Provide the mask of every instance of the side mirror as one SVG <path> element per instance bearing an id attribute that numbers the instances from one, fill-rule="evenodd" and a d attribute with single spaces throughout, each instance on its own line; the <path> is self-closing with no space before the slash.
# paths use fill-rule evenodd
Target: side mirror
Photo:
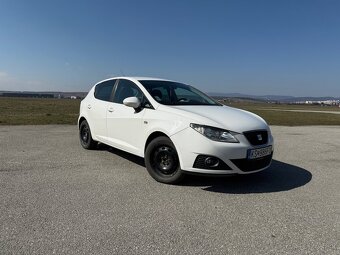
<path id="1" fill-rule="evenodd" d="M 127 97 L 129 98 L 125 98 L 123 101 L 123 104 L 126 106 L 131 107 L 135 109 L 138 109 L 141 105 L 141 101 L 136 97 Z"/>

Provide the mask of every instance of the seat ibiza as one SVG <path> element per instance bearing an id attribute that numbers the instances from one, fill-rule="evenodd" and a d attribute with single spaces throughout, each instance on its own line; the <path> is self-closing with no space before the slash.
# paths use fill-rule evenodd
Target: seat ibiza
<path id="1" fill-rule="evenodd" d="M 191 86 L 174 81 L 152 78 L 130 77 L 117 77 L 102 81 L 94 85 L 80 105 L 80 115 L 78 120 L 80 143 L 86 149 L 94 149 L 99 142 L 139 156 L 144 158 L 146 167 L 149 173 L 155 180 L 165 183 L 175 183 L 181 180 L 185 173 L 211 174 L 215 175 L 238 174 L 247 174 L 257 172 L 268 168 L 271 162 L 273 153 L 273 139 L 269 126 L 262 118 L 252 113 L 223 105 Z"/>

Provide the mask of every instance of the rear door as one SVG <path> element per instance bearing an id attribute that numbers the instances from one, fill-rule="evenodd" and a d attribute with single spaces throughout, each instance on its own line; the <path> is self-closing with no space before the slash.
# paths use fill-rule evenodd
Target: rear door
<path id="1" fill-rule="evenodd" d="M 87 105 L 91 131 L 94 136 L 97 140 L 103 141 L 107 141 L 107 128 L 106 124 L 107 108 L 110 100 L 112 100 L 112 94 L 114 86 L 117 80 L 111 80 L 105 81 L 96 85 L 94 93 L 94 97 L 92 101 Z"/>

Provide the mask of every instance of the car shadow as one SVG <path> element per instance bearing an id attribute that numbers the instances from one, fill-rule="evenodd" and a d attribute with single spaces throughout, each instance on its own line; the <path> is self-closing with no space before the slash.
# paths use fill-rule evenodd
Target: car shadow
<path id="1" fill-rule="evenodd" d="M 107 151 L 111 153 L 119 156 L 134 163 L 139 165 L 143 167 L 145 167 L 144 159 L 138 156 L 129 153 L 104 144 L 100 143 L 101 144 L 98 144 L 96 149 L 98 150 Z"/>
<path id="2" fill-rule="evenodd" d="M 307 170 L 294 165 L 282 162 L 277 160 L 273 160 L 271 166 L 267 169 L 258 173 L 246 175 L 239 175 L 219 177 L 215 176 L 190 176 L 190 178 L 186 178 L 181 185 L 186 186 L 202 186 L 202 190 L 220 193 L 238 194 L 257 193 L 267 193 L 285 191 L 300 187 L 310 182 L 312 178 L 312 174 Z"/>
<path id="3" fill-rule="evenodd" d="M 202 190 L 213 192 L 235 194 L 260 193 L 267 193 L 285 191 L 300 187 L 310 182 L 312 178 L 312 174 L 307 170 L 297 166 L 282 162 L 277 160 L 273 160 L 271 166 L 267 169 L 258 173 L 246 175 L 220 176 L 189 175 L 178 185 L 185 186 L 202 187 Z M 136 164 L 142 167 L 145 167 L 144 159 L 137 156 L 103 144 L 98 144 L 97 149 L 110 152 Z"/>

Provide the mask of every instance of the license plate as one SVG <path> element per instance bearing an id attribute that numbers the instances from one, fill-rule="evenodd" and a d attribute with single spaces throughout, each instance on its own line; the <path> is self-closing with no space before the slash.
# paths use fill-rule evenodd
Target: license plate
<path id="1" fill-rule="evenodd" d="M 272 152 L 272 146 L 269 146 L 267 147 L 255 149 L 252 149 L 248 150 L 248 159 L 255 159 L 264 157 L 270 155 Z"/>

